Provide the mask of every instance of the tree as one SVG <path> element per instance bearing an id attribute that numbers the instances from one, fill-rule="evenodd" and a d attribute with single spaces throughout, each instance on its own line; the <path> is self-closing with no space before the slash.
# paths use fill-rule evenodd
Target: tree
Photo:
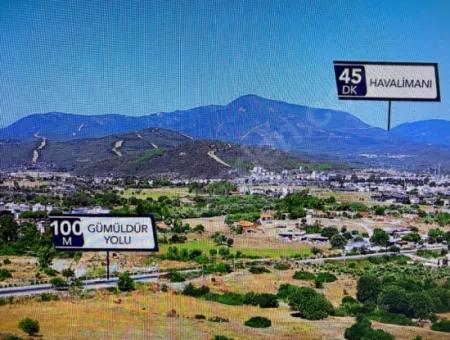
<path id="1" fill-rule="evenodd" d="M 72 277 L 76 274 L 75 273 L 71 268 L 67 268 L 63 270 L 62 269 L 62 274 L 66 279 L 67 277 L 67 279 Z"/>
<path id="2" fill-rule="evenodd" d="M 131 277 L 129 272 L 123 272 L 119 277 L 118 281 L 117 286 L 119 290 L 124 292 L 129 291 L 133 291 L 135 288 L 134 281 Z"/>
<path id="3" fill-rule="evenodd" d="M 371 242 L 376 245 L 384 247 L 387 247 L 389 244 L 389 236 L 384 230 L 376 228 L 371 238 L 370 237 L 370 242 Z"/>
<path id="4" fill-rule="evenodd" d="M 407 295 L 405 289 L 398 286 L 388 286 L 383 289 L 378 298 L 378 304 L 386 309 L 390 312 L 395 313 L 407 314 L 410 308 L 408 296 Z"/>
<path id="5" fill-rule="evenodd" d="M 364 317 L 356 322 L 355 324 L 345 330 L 344 337 L 350 340 L 394 340 L 395 338 L 389 333 L 382 330 L 375 330 L 371 328 L 371 323 L 368 319 Z"/>
<path id="6" fill-rule="evenodd" d="M 421 237 L 419 233 L 415 232 L 410 232 L 412 233 L 409 233 L 404 236 L 403 236 L 402 240 L 410 242 L 414 242 L 416 243 L 420 241 L 421 239 Z"/>
<path id="7" fill-rule="evenodd" d="M 424 292 L 417 292 L 409 295 L 409 302 L 411 310 L 412 315 L 417 318 L 422 319 L 428 319 L 431 313 L 433 312 L 434 306 L 433 302 L 429 294 Z"/>
<path id="8" fill-rule="evenodd" d="M 291 294 L 288 297 L 288 302 L 291 309 L 299 312 L 302 317 L 311 320 L 316 320 L 323 319 L 334 312 L 333 306 L 331 304 L 325 297 L 323 294 L 317 293 L 314 289 L 306 287 L 300 287 L 293 290 Z"/>
<path id="9" fill-rule="evenodd" d="M 333 248 L 337 248 L 341 249 L 344 248 L 347 243 L 347 239 L 341 235 L 339 234 L 337 234 L 331 237 L 330 243 Z"/>
<path id="10" fill-rule="evenodd" d="M 381 281 L 377 277 L 370 275 L 364 275 L 359 278 L 357 285 L 357 300 L 364 303 L 368 301 L 376 302 L 381 289 Z"/>
<path id="11" fill-rule="evenodd" d="M 51 265 L 56 252 L 53 246 L 42 246 L 38 251 L 37 258 L 38 256 L 38 261 L 40 268 L 47 268 Z"/>
<path id="12" fill-rule="evenodd" d="M 329 239 L 330 239 L 335 235 L 339 233 L 338 229 L 335 227 L 324 227 L 321 232 L 321 236 L 326 237 Z"/>
<path id="13" fill-rule="evenodd" d="M 19 328 L 25 332 L 30 336 L 32 336 L 39 333 L 40 327 L 39 322 L 36 320 L 35 320 L 28 318 L 24 318 L 26 319 L 22 319 L 19 323 Z"/>
<path id="14" fill-rule="evenodd" d="M 6 244 L 12 242 L 17 241 L 19 237 L 19 226 L 14 219 L 14 216 L 11 214 L 6 214 L 1 216 L 0 217 L 0 243 Z"/>

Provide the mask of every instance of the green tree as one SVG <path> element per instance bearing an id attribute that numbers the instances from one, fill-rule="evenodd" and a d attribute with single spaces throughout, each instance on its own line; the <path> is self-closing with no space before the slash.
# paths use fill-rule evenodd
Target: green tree
<path id="1" fill-rule="evenodd" d="M 357 285 L 357 300 L 364 303 L 368 301 L 376 302 L 381 289 L 381 281 L 377 277 L 370 275 L 364 275 L 359 278 Z"/>
<path id="2" fill-rule="evenodd" d="M 329 239 L 330 239 L 335 235 L 339 233 L 338 229 L 335 227 L 326 227 L 321 230 L 321 236 L 326 237 Z"/>
<path id="3" fill-rule="evenodd" d="M 30 336 L 32 336 L 39 333 L 40 329 L 39 321 L 28 318 L 24 318 L 26 319 L 22 319 L 19 323 L 19 328 L 25 332 Z"/>
<path id="4" fill-rule="evenodd" d="M 6 214 L 1 216 L 0 217 L 0 243 L 7 244 L 11 242 L 17 241 L 19 237 L 19 226 L 14 219 L 14 216 L 11 214 Z"/>
<path id="5" fill-rule="evenodd" d="M 376 245 L 384 247 L 387 247 L 389 244 L 389 236 L 384 230 L 376 228 L 371 238 L 370 237 L 370 242 L 371 242 Z"/>
<path id="6" fill-rule="evenodd" d="M 334 312 L 333 306 L 331 304 L 325 297 L 323 294 L 317 293 L 314 289 L 305 287 L 299 287 L 292 292 L 288 298 L 288 302 L 292 310 L 299 312 L 302 317 L 311 320 L 316 320 L 323 319 Z"/>
<path id="7" fill-rule="evenodd" d="M 51 266 L 53 259 L 56 253 L 54 248 L 55 247 L 46 245 L 47 246 L 42 246 L 38 251 L 37 255 L 38 259 L 39 267 L 43 269 Z"/>
<path id="8" fill-rule="evenodd" d="M 409 295 L 409 303 L 411 310 L 412 315 L 416 318 L 423 319 L 428 319 L 431 313 L 433 312 L 434 306 L 433 302 L 429 294 L 425 292 L 416 292 Z"/>
<path id="9" fill-rule="evenodd" d="M 397 286 L 388 286 L 383 289 L 379 295 L 378 300 L 378 304 L 386 309 L 390 312 L 395 313 L 408 314 L 410 307 L 409 303 L 409 299 L 406 293 L 405 289 Z"/>
<path id="10" fill-rule="evenodd" d="M 337 235 L 332 236 L 330 242 L 330 243 L 333 248 L 337 248 L 340 249 L 344 248 L 347 243 L 347 239 L 341 235 L 339 234 L 335 234 Z"/>
<path id="11" fill-rule="evenodd" d="M 127 271 L 120 275 L 118 280 L 117 287 L 120 291 L 126 292 L 129 291 L 133 291 L 135 288 L 134 281 L 131 277 L 129 272 Z"/>

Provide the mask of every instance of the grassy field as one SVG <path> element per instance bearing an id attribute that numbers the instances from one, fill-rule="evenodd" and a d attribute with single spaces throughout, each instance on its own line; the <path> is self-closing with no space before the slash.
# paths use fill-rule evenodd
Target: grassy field
<path id="1" fill-rule="evenodd" d="M 250 247 L 246 242 L 238 242 L 229 250 L 235 251 L 240 250 L 244 255 L 251 256 L 272 258 L 289 257 L 295 255 L 311 255 L 310 247 L 303 245 L 276 245 L 272 243 L 266 244 L 262 244 L 257 247 Z M 214 248 L 216 249 L 219 247 L 209 238 L 201 238 L 194 240 L 189 240 L 185 243 L 175 245 L 180 249 L 186 249 L 190 250 L 197 249 L 201 250 L 205 253 L 208 253 L 210 249 Z M 160 247 L 160 253 L 166 253 L 169 246 L 168 244 L 162 244 Z"/>
<path id="2" fill-rule="evenodd" d="M 157 199 L 161 196 L 166 196 L 170 198 L 183 197 L 188 195 L 188 189 L 185 187 L 176 187 L 174 188 L 165 187 L 161 188 L 156 188 L 142 189 L 134 188 L 126 189 L 122 194 L 123 197 L 128 198 L 132 196 L 140 199 L 144 199 L 148 198 Z"/>
<path id="3" fill-rule="evenodd" d="M 20 320 L 25 317 L 30 317 L 39 321 L 41 326 L 40 337 L 47 339 L 91 339 L 95 338 L 116 339 L 211 339 L 216 335 L 222 335 L 236 339 L 342 339 L 345 328 L 354 322 L 353 318 L 345 317 L 330 317 L 324 320 L 312 321 L 292 317 L 287 306 L 264 309 L 252 306 L 231 306 L 171 293 L 154 293 L 148 285 L 132 293 L 116 295 L 104 292 L 97 292 L 94 297 L 86 299 L 64 298 L 58 301 L 40 302 L 33 300 L 21 301 L 11 305 L 0 306 L 0 334 L 11 333 L 25 337 L 24 333 L 19 330 L 17 326 Z M 390 332 L 400 340 L 412 339 L 415 335 L 420 335 L 425 339 L 444 339 L 446 334 L 415 327 L 406 327 L 382 324 L 373 322 L 375 328 L 382 328 Z M 244 326 L 244 322 L 252 316 L 263 316 L 272 320 L 272 327 L 264 329 L 255 329 Z M 209 321 L 207 319 L 216 316 L 225 318 L 230 321 L 221 323 Z M 195 318 L 196 313 L 204 315 L 206 320 L 200 320 Z M 171 317 L 166 313 L 175 309 L 176 315 Z M 257 282 L 271 278 L 260 278 Z"/>

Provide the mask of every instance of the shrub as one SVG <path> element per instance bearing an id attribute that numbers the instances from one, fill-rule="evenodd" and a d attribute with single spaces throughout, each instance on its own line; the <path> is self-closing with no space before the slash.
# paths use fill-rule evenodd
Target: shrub
<path id="1" fill-rule="evenodd" d="M 337 278 L 335 275 L 328 272 L 322 272 L 318 274 L 317 273 L 316 280 L 318 281 L 326 283 L 329 282 L 333 282 L 337 280 Z"/>
<path id="2" fill-rule="evenodd" d="M 19 328 L 29 335 L 32 336 L 39 333 L 40 328 L 39 323 L 37 320 L 35 320 L 28 318 L 24 318 L 26 319 L 22 319 L 19 323 Z"/>
<path id="3" fill-rule="evenodd" d="M 11 264 L 11 260 L 7 258 L 5 258 L 3 262 L 4 265 L 8 265 Z"/>
<path id="4" fill-rule="evenodd" d="M 215 335 L 213 339 L 214 340 L 234 340 L 231 338 L 229 338 L 225 336 L 221 335 Z"/>
<path id="5" fill-rule="evenodd" d="M 372 329 L 371 324 L 369 320 L 364 318 L 359 320 L 353 325 L 345 330 L 344 337 L 350 340 L 372 339 L 381 340 L 394 340 L 395 338 L 389 333 L 382 330 L 376 330 Z"/>
<path id="6" fill-rule="evenodd" d="M 287 263 L 277 263 L 274 265 L 274 269 L 279 270 L 289 270 L 291 268 L 289 264 Z"/>
<path id="7" fill-rule="evenodd" d="M 135 288 L 134 281 L 131 277 L 129 272 L 125 272 L 120 275 L 118 280 L 117 287 L 119 290 L 120 291 L 124 292 L 129 291 L 133 291 Z"/>
<path id="8" fill-rule="evenodd" d="M 229 322 L 229 320 L 225 318 L 223 318 L 219 316 L 215 316 L 208 319 L 208 320 L 212 322 L 221 322 L 219 323 L 225 322 Z"/>
<path id="9" fill-rule="evenodd" d="M 0 281 L 4 280 L 8 278 L 11 278 L 12 276 L 11 272 L 8 270 L 4 268 L 0 268 Z"/>
<path id="10" fill-rule="evenodd" d="M 3 340 L 22 340 L 22 338 L 18 336 L 11 334 L 6 335 L 4 338 L 3 336 Z"/>
<path id="11" fill-rule="evenodd" d="M 51 279 L 50 282 L 54 287 L 58 288 L 67 287 L 67 282 L 63 279 L 60 277 L 55 277 Z"/>
<path id="12" fill-rule="evenodd" d="M 54 301 L 58 300 L 59 299 L 58 295 L 49 293 L 43 293 L 39 295 L 39 301 L 43 302 Z"/>
<path id="13" fill-rule="evenodd" d="M 271 320 L 268 319 L 264 317 L 256 316 L 257 317 L 252 317 L 245 322 L 244 325 L 249 327 L 256 328 L 267 328 L 271 326 Z"/>
<path id="14" fill-rule="evenodd" d="M 204 297 L 207 300 L 216 302 L 229 305 L 243 305 L 244 303 L 244 299 L 243 295 L 235 293 L 227 292 L 226 292 L 222 294 L 212 293 L 205 294 Z"/>
<path id="15" fill-rule="evenodd" d="M 344 296 L 342 299 L 342 304 L 351 303 L 358 303 L 358 301 L 354 298 L 350 296 Z"/>
<path id="16" fill-rule="evenodd" d="M 196 314 L 195 317 L 195 319 L 203 320 L 207 318 L 203 315 L 201 314 Z"/>
<path id="17" fill-rule="evenodd" d="M 185 280 L 185 279 L 184 275 L 177 271 L 173 270 L 170 274 L 170 281 L 173 282 L 184 282 Z"/>
<path id="18" fill-rule="evenodd" d="M 189 296 L 197 297 L 201 297 L 209 293 L 210 292 L 209 287 L 205 286 L 204 285 L 198 288 L 194 287 L 195 286 L 191 283 L 188 283 L 183 290 L 183 294 Z"/>
<path id="19" fill-rule="evenodd" d="M 266 273 L 270 273 L 270 270 L 263 266 L 251 266 L 249 270 L 252 274 L 259 274 Z"/>
<path id="20" fill-rule="evenodd" d="M 314 274 L 309 272 L 303 271 L 296 271 L 293 276 L 293 279 L 302 280 L 315 280 L 315 278 L 316 278 Z"/>
<path id="21" fill-rule="evenodd" d="M 438 321 L 432 324 L 431 329 L 435 331 L 448 332 L 450 332 L 450 320 L 440 320 L 442 321 Z"/>
<path id="22" fill-rule="evenodd" d="M 265 293 L 260 294 L 252 292 L 251 292 L 244 294 L 243 303 L 245 304 L 254 305 L 254 306 L 258 305 L 262 308 L 274 308 L 278 307 L 278 303 L 277 296 L 273 294 Z"/>
<path id="23" fill-rule="evenodd" d="M 287 284 L 281 284 L 278 290 L 277 294 L 278 298 L 283 300 L 287 301 L 289 296 L 293 294 L 294 292 L 300 288 L 300 287 L 289 284 L 285 283 Z"/>

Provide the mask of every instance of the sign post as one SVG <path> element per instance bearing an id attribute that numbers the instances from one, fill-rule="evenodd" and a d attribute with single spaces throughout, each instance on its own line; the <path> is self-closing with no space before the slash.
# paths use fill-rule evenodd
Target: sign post
<path id="1" fill-rule="evenodd" d="M 158 251 L 156 228 L 153 216 L 96 215 L 60 215 L 56 216 L 49 216 L 53 230 L 53 242 L 57 250 L 74 251 L 106 251 L 106 265 L 108 281 L 110 277 L 110 259 L 109 255 L 110 251 Z"/>
<path id="2" fill-rule="evenodd" d="M 389 131 L 391 127 L 391 101 L 440 101 L 440 95 L 438 71 L 437 63 L 372 62 L 354 61 L 334 61 L 334 67 L 339 100 L 377 100 L 388 101 L 388 115 L 387 130 Z"/>
<path id="3" fill-rule="evenodd" d="M 109 282 L 110 274 L 110 263 L 109 252 L 107 249 L 106 254 L 106 267 L 107 279 Z"/>

